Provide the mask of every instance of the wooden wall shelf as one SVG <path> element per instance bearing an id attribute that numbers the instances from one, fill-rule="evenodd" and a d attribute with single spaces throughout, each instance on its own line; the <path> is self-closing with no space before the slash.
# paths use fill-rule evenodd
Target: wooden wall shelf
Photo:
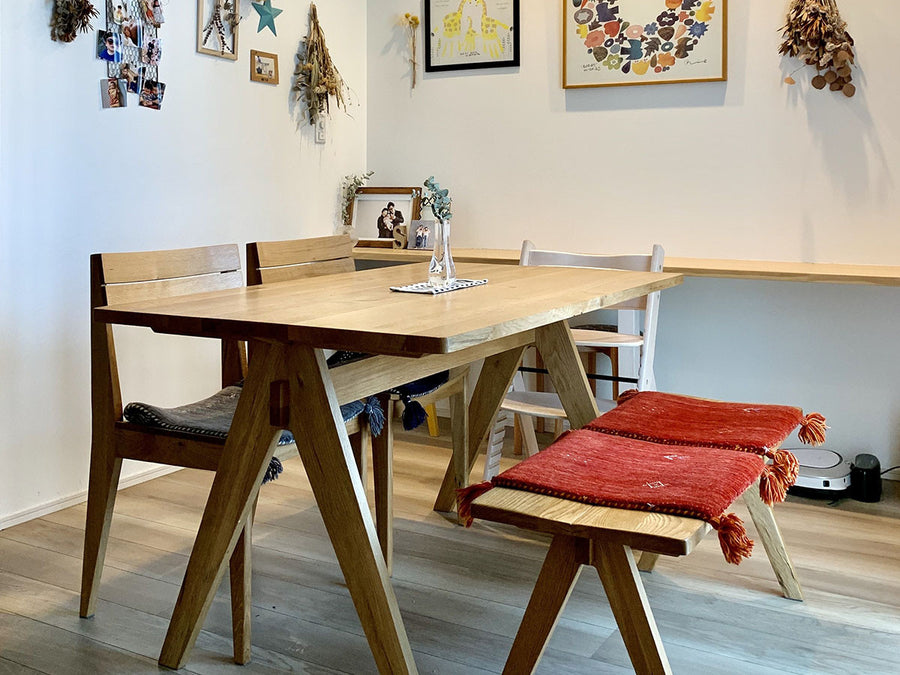
<path id="1" fill-rule="evenodd" d="M 900 266 L 835 264 L 829 263 L 809 263 L 676 257 L 666 257 L 664 271 L 682 274 L 693 277 L 704 277 L 853 284 L 863 284 L 889 286 L 900 286 Z M 354 259 L 395 263 L 410 263 L 430 260 L 430 251 L 372 249 L 355 248 L 353 253 Z M 518 264 L 519 251 L 510 249 L 461 249 L 453 248 L 454 261 L 463 262 Z"/>

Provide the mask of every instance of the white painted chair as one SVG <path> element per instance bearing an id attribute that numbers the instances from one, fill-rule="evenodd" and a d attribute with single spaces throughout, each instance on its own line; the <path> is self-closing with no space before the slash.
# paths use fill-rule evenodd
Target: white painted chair
<path id="1" fill-rule="evenodd" d="M 595 330 L 574 327 L 572 331 L 576 346 L 582 351 L 605 351 L 610 348 L 639 350 L 639 363 L 636 386 L 640 390 L 655 390 L 656 386 L 653 368 L 660 292 L 655 292 L 609 308 L 618 310 L 618 325 L 639 325 L 632 317 L 637 313 L 643 313 L 643 330 L 637 334 Z M 539 451 L 532 418 L 546 418 L 558 420 L 557 433 L 561 430 L 561 421 L 567 417 L 556 393 L 529 390 L 521 373 L 517 373 L 510 391 L 503 402 L 490 434 L 483 479 L 489 480 L 498 474 L 502 445 L 509 414 L 516 416 L 522 434 L 526 456 L 530 456 Z M 664 249 L 659 245 L 654 245 L 651 254 L 607 255 L 580 254 L 536 249 L 531 241 L 523 241 L 520 265 L 566 266 L 662 272 L 664 263 Z M 611 399 L 598 399 L 598 407 L 601 413 L 613 408 L 616 402 Z"/>

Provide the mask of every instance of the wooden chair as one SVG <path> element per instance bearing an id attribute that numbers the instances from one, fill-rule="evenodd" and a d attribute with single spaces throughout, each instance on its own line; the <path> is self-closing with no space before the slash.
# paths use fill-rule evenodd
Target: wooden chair
<path id="1" fill-rule="evenodd" d="M 572 331 L 576 346 L 583 352 L 596 353 L 602 351 L 609 353 L 614 362 L 620 348 L 640 349 L 640 363 L 637 386 L 639 390 L 655 389 L 655 378 L 653 370 L 659 302 L 659 291 L 609 308 L 618 310 L 621 322 L 625 314 L 643 313 L 643 330 L 638 334 L 623 333 L 574 327 Z M 492 431 L 484 468 L 484 480 L 489 480 L 498 473 L 507 414 L 514 414 L 528 456 L 539 450 L 531 417 L 548 418 L 557 420 L 556 434 L 561 433 L 561 421 L 567 417 L 556 393 L 528 390 L 521 374 L 517 374 L 510 392 L 503 401 Z M 629 255 L 594 255 L 538 250 L 530 240 L 523 242 L 519 265 L 540 265 L 586 267 L 659 272 L 664 268 L 664 249 L 654 244 L 651 254 Z M 597 401 L 601 412 L 611 409 L 615 404 L 615 399 L 601 399 Z"/>
<path id="2" fill-rule="evenodd" d="M 346 234 L 316 238 L 268 242 L 254 242 L 247 245 L 248 285 L 266 283 L 355 271 L 352 255 L 352 241 Z M 375 513 L 376 529 L 388 569 L 392 568 L 393 534 L 392 485 L 393 409 L 398 397 L 386 391 L 378 397 L 385 412 L 385 425 L 382 434 L 371 439 L 373 471 L 375 486 Z M 467 382 L 468 366 L 451 370 L 447 382 L 430 392 L 414 398 L 423 406 L 433 405 L 434 401 L 450 398 L 453 456 L 450 463 L 455 475 L 464 476 L 465 450 L 468 435 Z M 356 461 L 365 482 L 366 470 L 366 455 L 364 446 L 355 451 Z"/>
<path id="3" fill-rule="evenodd" d="M 94 614 L 122 461 L 128 459 L 216 471 L 240 389 L 235 386 L 246 374 L 246 349 L 242 342 L 222 341 L 222 390 L 207 400 L 176 409 L 161 409 L 136 403 L 123 408 L 112 326 L 91 321 L 92 414 L 92 442 L 80 612 L 83 618 Z M 112 304 L 244 286 L 238 248 L 235 244 L 187 249 L 134 253 L 95 254 L 91 258 L 91 308 Z M 234 657 L 237 664 L 250 661 L 250 592 L 252 512 L 245 524 L 230 561 Z M 350 419 L 347 423 L 355 447 L 365 443 L 358 418 L 362 405 L 341 408 Z M 185 426 L 168 424 L 156 415 L 178 411 L 192 421 Z M 134 408 L 149 415 L 142 423 L 126 420 L 124 416 Z M 291 441 L 290 434 L 282 434 L 282 444 Z M 132 412 L 130 419 L 141 418 Z M 211 408 L 217 414 L 210 418 Z"/>
<path id="4" fill-rule="evenodd" d="M 94 612 L 123 458 L 215 471 L 224 439 L 145 426 L 124 421 L 112 326 L 91 320 L 91 359 L 92 441 L 80 610 L 81 617 L 90 617 Z M 91 307 L 243 286 L 239 252 L 235 244 L 199 248 L 139 253 L 96 254 L 91 256 Z M 230 566 L 234 651 L 235 662 L 246 663 L 250 657 L 250 516 L 232 555 Z M 235 342 L 222 341 L 222 387 L 235 384 L 245 374 L 246 360 L 243 346 Z"/>

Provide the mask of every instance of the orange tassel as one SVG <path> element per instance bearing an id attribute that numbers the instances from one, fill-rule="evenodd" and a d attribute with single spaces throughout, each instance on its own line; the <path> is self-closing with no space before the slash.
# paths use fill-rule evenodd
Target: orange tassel
<path id="1" fill-rule="evenodd" d="M 771 506 L 778 502 L 784 501 L 788 489 L 796 482 L 799 470 L 799 463 L 793 454 L 785 450 L 767 452 L 766 457 L 772 460 L 772 464 L 768 464 L 764 467 L 759 484 L 760 496 L 765 503 Z"/>
<path id="2" fill-rule="evenodd" d="M 639 393 L 639 389 L 630 389 L 620 393 L 617 401 L 617 405 L 621 404 L 634 397 Z"/>
<path id="3" fill-rule="evenodd" d="M 457 490 L 457 500 L 458 514 L 459 518 L 467 528 L 471 526 L 474 520 L 471 511 L 472 502 L 480 496 L 493 488 L 492 482 L 483 482 L 475 484 Z"/>
<path id="4" fill-rule="evenodd" d="M 727 561 L 732 564 L 739 565 L 742 559 L 750 557 L 754 543 L 747 535 L 746 529 L 741 519 L 733 514 L 726 514 L 711 522 L 712 527 L 717 530 L 720 546 Z"/>
<path id="5" fill-rule="evenodd" d="M 817 446 L 825 443 L 825 433 L 827 429 L 825 417 L 819 413 L 809 413 L 801 423 L 801 428 L 798 434 L 800 441 L 806 444 Z"/>

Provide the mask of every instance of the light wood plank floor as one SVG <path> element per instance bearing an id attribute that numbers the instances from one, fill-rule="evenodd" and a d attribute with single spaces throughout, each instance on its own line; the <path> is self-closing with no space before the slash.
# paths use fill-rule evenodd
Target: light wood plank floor
<path id="1" fill-rule="evenodd" d="M 674 671 L 687 674 L 900 673 L 900 521 L 896 488 L 891 488 L 889 502 L 873 507 L 793 499 L 776 510 L 807 597 L 803 604 L 783 599 L 762 550 L 738 567 L 725 564 L 714 538 L 708 538 L 693 555 L 683 559 L 662 558 L 654 574 L 642 576 Z M 156 662 L 211 479 L 203 472 L 186 470 L 125 490 L 119 496 L 95 619 L 78 619 L 78 605 L 84 504 L 0 532 L 0 673 L 157 673 Z M 429 509 L 449 455 L 449 439 L 397 432 L 395 467 L 396 548 L 393 580 L 420 672 L 452 674 L 500 673 L 541 563 L 548 541 L 537 535 L 485 522 L 465 530 Z M 230 617 L 226 583 L 217 597 L 186 670 L 191 673 L 371 673 L 376 671 L 298 458 L 292 458 L 280 479 L 262 490 L 254 536 L 253 585 L 253 662 L 244 668 L 230 663 Z M 538 670 L 546 674 L 631 672 L 627 655 L 596 575 L 585 569 Z M 736 510 L 753 527 L 741 505 Z"/>

